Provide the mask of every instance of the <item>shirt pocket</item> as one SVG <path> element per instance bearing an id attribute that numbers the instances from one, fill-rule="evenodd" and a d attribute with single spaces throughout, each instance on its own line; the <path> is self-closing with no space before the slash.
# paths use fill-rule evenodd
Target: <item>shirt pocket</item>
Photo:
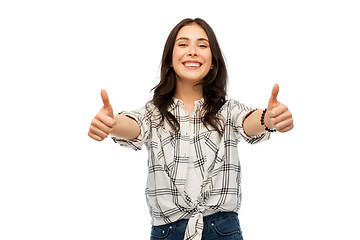
<path id="1" fill-rule="evenodd" d="M 154 149 L 154 155 L 155 153 L 157 163 L 165 167 L 165 166 L 169 167 L 170 164 L 170 167 L 173 160 L 174 152 L 174 151 L 176 144 L 175 134 L 172 130 L 170 126 L 159 125 L 156 129 L 154 129 L 155 133 L 154 134 L 156 137 L 152 140 L 156 142 L 156 146 Z"/>
<path id="2" fill-rule="evenodd" d="M 203 133 L 204 134 L 203 138 L 203 142 L 206 147 L 214 153 L 218 153 L 217 152 L 221 143 L 221 137 L 217 131 L 215 130 L 210 130 Z"/>
<path id="3" fill-rule="evenodd" d="M 217 131 L 213 130 L 211 131 L 204 132 L 202 137 L 200 137 L 205 155 L 206 155 L 206 160 L 207 160 L 205 164 L 206 170 L 207 168 L 209 173 L 210 172 L 214 169 L 215 165 L 216 164 L 220 164 L 218 163 L 222 162 L 223 156 L 223 145 L 221 137 Z"/>
<path id="4" fill-rule="evenodd" d="M 162 142 L 166 142 L 166 140 L 172 140 L 174 137 L 175 133 L 174 131 L 169 124 L 165 124 L 163 121 L 163 123 L 159 125 L 161 126 L 157 126 L 156 130 L 157 134 L 157 136 Z"/>

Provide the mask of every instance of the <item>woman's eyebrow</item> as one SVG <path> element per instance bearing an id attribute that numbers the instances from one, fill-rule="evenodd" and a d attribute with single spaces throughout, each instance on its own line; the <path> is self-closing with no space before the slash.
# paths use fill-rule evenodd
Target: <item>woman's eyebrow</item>
<path id="1" fill-rule="evenodd" d="M 196 40 L 200 41 L 204 41 L 209 42 L 209 40 L 205 38 L 200 38 Z"/>
<path id="2" fill-rule="evenodd" d="M 190 39 L 186 37 L 182 37 L 178 38 L 175 42 L 181 40 L 185 40 L 189 41 Z M 198 38 L 197 41 L 204 41 L 209 42 L 209 40 L 205 38 Z"/>

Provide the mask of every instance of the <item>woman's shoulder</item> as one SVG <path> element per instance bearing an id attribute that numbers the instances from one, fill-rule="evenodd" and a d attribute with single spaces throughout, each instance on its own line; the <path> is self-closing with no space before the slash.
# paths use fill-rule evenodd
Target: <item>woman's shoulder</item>
<path id="1" fill-rule="evenodd" d="M 227 108 L 227 109 L 232 108 L 236 106 L 245 106 L 244 104 L 235 99 L 227 99 L 222 108 L 222 109 Z"/>
<path id="2" fill-rule="evenodd" d="M 221 107 L 219 111 L 222 115 L 226 115 L 231 114 L 229 115 L 236 114 L 244 112 L 247 112 L 253 110 L 249 106 L 235 99 L 227 99 L 223 106 Z"/>
<path id="3" fill-rule="evenodd" d="M 147 102 L 146 103 L 144 107 L 143 107 L 146 111 L 147 112 L 153 114 L 157 114 L 158 110 L 159 111 L 158 109 L 152 100 L 151 100 Z"/>
<path id="4" fill-rule="evenodd" d="M 232 105 L 236 104 L 240 104 L 240 102 L 238 100 L 234 99 L 227 99 L 226 102 L 226 104 Z"/>
<path id="5" fill-rule="evenodd" d="M 123 113 L 133 114 L 149 118 L 151 115 L 156 114 L 157 107 L 156 107 L 152 101 L 149 101 L 145 103 L 146 104 L 141 106 L 143 107 L 136 108 L 132 110 L 124 111 L 120 112 Z"/>

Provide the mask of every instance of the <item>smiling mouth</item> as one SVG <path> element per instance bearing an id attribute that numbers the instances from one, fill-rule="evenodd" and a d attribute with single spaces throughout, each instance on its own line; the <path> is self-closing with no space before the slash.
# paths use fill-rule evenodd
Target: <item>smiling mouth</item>
<path id="1" fill-rule="evenodd" d="M 183 65 L 188 68 L 192 69 L 196 69 L 200 67 L 201 67 L 202 64 L 198 62 L 184 62 Z"/>

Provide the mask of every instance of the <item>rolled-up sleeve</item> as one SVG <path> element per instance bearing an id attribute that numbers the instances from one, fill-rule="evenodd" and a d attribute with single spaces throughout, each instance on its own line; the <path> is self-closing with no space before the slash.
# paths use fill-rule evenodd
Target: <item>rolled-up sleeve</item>
<path id="1" fill-rule="evenodd" d="M 141 108 L 141 109 L 133 111 L 124 111 L 119 113 L 119 114 L 127 116 L 135 120 L 138 124 L 140 128 L 140 133 L 138 137 L 134 139 L 130 139 L 130 140 L 122 138 L 114 137 L 112 137 L 112 138 L 116 144 L 117 143 L 121 146 L 131 148 L 137 151 L 137 150 L 141 150 L 143 145 L 144 145 L 149 138 L 150 128 L 150 115 L 146 108 L 146 107 Z"/>
<path id="2" fill-rule="evenodd" d="M 235 100 L 231 100 L 230 104 L 232 124 L 234 130 L 235 136 L 235 137 L 238 141 L 241 137 L 247 142 L 251 144 L 255 144 L 269 139 L 271 134 L 268 132 L 255 136 L 250 136 L 246 135 L 246 134 L 243 127 L 243 123 L 246 116 L 254 110 L 246 105 L 239 102 Z M 259 121 L 260 123 L 260 118 Z"/>

